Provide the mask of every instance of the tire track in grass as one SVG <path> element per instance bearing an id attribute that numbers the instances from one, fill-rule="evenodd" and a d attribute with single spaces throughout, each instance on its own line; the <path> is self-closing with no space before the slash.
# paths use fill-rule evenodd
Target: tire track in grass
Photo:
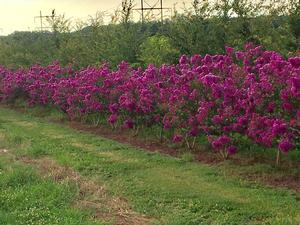
<path id="1" fill-rule="evenodd" d="M 52 159 L 48 157 L 36 158 L 35 159 L 27 157 L 17 157 L 8 150 L 6 149 L 0 149 L 0 156 L 8 156 L 16 161 L 18 161 L 28 165 L 37 168 L 42 178 L 52 180 L 56 183 L 70 183 L 78 188 L 78 197 L 73 205 L 76 208 L 83 210 L 88 210 L 93 212 L 93 220 L 98 221 L 106 222 L 110 224 L 121 225 L 147 225 L 151 223 L 151 219 L 137 213 L 132 210 L 128 205 L 125 199 L 110 196 L 102 185 L 101 186 L 94 181 L 83 177 L 78 173 L 71 169 L 70 167 L 62 166 L 57 163 Z"/>
<path id="2" fill-rule="evenodd" d="M 91 216 L 91 212 L 87 210 L 81 210 L 73 206 L 73 201 L 75 201 L 77 197 L 77 190 L 69 183 L 64 182 L 58 183 L 48 178 L 40 176 L 36 168 L 31 164 L 25 163 L 19 159 L 10 149 L 2 148 L 1 145 L 0 152 L 0 224 L 3 225 L 26 225 L 36 225 L 49 224 L 58 225 L 62 224 L 77 225 L 85 224 L 88 225 L 107 225 L 111 224 L 100 218 L 96 220 Z M 0 143 L 2 141 L 0 137 Z"/>
<path id="3" fill-rule="evenodd" d="M 151 223 L 151 219 L 137 213 L 132 210 L 128 205 L 125 199 L 117 197 L 113 197 L 108 194 L 104 187 L 99 185 L 95 182 L 89 179 L 89 180 L 83 177 L 69 167 L 61 166 L 49 157 L 45 157 L 36 159 L 32 159 L 27 157 L 23 157 L 19 159 L 19 160 L 27 164 L 33 165 L 38 168 L 39 171 L 44 178 L 50 178 L 58 183 L 65 182 L 70 182 L 78 187 L 79 191 L 79 197 L 75 203 L 74 201 L 74 207 L 81 209 L 88 209 L 94 212 L 94 219 L 100 219 L 109 222 L 113 221 L 114 224 L 119 225 L 146 225 Z"/>

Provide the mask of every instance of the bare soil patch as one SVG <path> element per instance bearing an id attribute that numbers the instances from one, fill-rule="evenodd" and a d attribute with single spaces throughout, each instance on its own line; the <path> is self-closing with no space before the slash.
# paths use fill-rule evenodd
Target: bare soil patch
<path id="1" fill-rule="evenodd" d="M 8 154 L 10 152 L 6 149 L 0 149 L 0 154 Z"/>

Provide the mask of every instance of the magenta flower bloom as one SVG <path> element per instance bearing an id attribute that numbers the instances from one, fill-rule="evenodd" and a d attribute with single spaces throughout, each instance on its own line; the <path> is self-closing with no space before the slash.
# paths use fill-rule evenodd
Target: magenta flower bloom
<path id="1" fill-rule="evenodd" d="M 220 81 L 220 77 L 216 76 L 212 74 L 210 74 L 205 76 L 200 80 L 204 83 L 202 84 L 205 84 L 207 86 L 211 86 L 211 85 L 219 82 Z"/>
<path id="2" fill-rule="evenodd" d="M 110 112 L 113 113 L 113 114 L 118 112 L 119 108 L 118 104 L 114 103 L 115 104 L 111 104 L 109 107 Z"/>
<path id="3" fill-rule="evenodd" d="M 225 145 L 231 142 L 231 138 L 225 135 L 223 135 L 217 139 L 222 145 Z"/>
<path id="4" fill-rule="evenodd" d="M 300 68 L 300 57 L 295 57 L 291 58 L 288 60 L 293 66 L 298 68 L 299 66 Z"/>
<path id="5" fill-rule="evenodd" d="M 172 141 L 175 143 L 182 142 L 183 138 L 183 136 L 179 134 L 175 134 L 173 137 Z"/>
<path id="6" fill-rule="evenodd" d="M 117 122 L 118 118 L 119 117 L 115 114 L 113 114 L 109 117 L 108 122 L 111 124 L 115 124 Z"/>
<path id="7" fill-rule="evenodd" d="M 272 132 L 276 135 L 283 135 L 287 130 L 287 125 L 285 123 L 278 121 L 274 122 L 274 123 L 272 127 Z"/>
<path id="8" fill-rule="evenodd" d="M 186 55 L 182 55 L 179 61 L 180 64 L 187 64 L 188 62 L 188 57 Z"/>
<path id="9" fill-rule="evenodd" d="M 294 148 L 294 146 L 289 140 L 285 139 L 284 139 L 280 141 L 278 146 L 279 150 L 285 153 L 289 152 L 290 150 Z"/>
<path id="10" fill-rule="evenodd" d="M 227 55 L 229 56 L 233 55 L 234 52 L 234 48 L 226 46 L 225 49 Z"/>
<path id="11" fill-rule="evenodd" d="M 237 153 L 237 147 L 235 146 L 230 146 L 226 149 L 229 155 L 233 155 Z"/>
<path id="12" fill-rule="evenodd" d="M 125 126 L 125 128 L 132 129 L 133 129 L 134 125 L 134 121 L 130 119 L 126 120 L 124 124 Z"/>
<path id="13" fill-rule="evenodd" d="M 296 116 L 297 114 L 297 117 L 300 121 L 300 110 L 298 110 Z"/>
<path id="14" fill-rule="evenodd" d="M 218 140 L 213 140 L 215 141 L 211 141 L 213 142 L 211 143 L 213 148 L 216 150 L 217 150 L 223 147 L 222 143 Z"/>
<path id="15" fill-rule="evenodd" d="M 190 62 L 191 60 L 191 64 L 200 64 L 201 63 L 202 57 L 199 55 L 194 55 L 193 57 L 192 55 Z"/>
<path id="16" fill-rule="evenodd" d="M 267 107 L 267 111 L 270 113 L 273 113 L 275 108 L 275 103 L 271 102 L 270 102 Z"/>
<path id="17" fill-rule="evenodd" d="M 282 104 L 282 108 L 285 110 L 289 111 L 293 110 L 293 105 L 287 102 L 286 102 Z"/>
<path id="18" fill-rule="evenodd" d="M 193 137 L 195 137 L 199 134 L 199 130 L 198 127 L 194 127 L 189 131 L 189 135 Z"/>
<path id="19" fill-rule="evenodd" d="M 223 119 L 221 116 L 217 115 L 213 117 L 212 120 L 214 124 L 218 124 L 222 123 Z"/>
<path id="20" fill-rule="evenodd" d="M 237 53 L 236 51 L 236 58 L 239 60 L 243 60 L 245 55 L 243 52 L 238 51 Z"/>

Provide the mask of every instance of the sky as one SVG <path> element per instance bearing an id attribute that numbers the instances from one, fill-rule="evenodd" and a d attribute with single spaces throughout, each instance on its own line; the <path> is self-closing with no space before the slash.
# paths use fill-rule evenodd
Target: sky
<path id="1" fill-rule="evenodd" d="M 50 15 L 52 10 L 52 9 L 56 9 L 57 14 L 64 14 L 66 18 L 70 18 L 74 20 L 80 19 L 81 20 L 87 19 L 89 15 L 95 15 L 97 11 L 106 11 L 108 14 L 112 12 L 117 8 L 121 6 L 122 0 L 0 0 L 0 35 L 6 35 L 11 33 L 15 31 L 32 31 L 36 30 L 39 25 L 39 20 L 33 18 L 39 15 L 41 9 L 43 15 Z M 164 0 L 164 7 L 173 7 L 174 3 L 177 3 L 177 7 L 182 8 L 182 0 Z M 154 4 L 159 0 L 144 0 L 150 4 Z M 136 4 L 136 8 L 140 6 L 140 0 L 135 0 Z M 183 0 L 187 3 L 192 0 Z M 105 19 L 108 20 L 109 16 Z"/>

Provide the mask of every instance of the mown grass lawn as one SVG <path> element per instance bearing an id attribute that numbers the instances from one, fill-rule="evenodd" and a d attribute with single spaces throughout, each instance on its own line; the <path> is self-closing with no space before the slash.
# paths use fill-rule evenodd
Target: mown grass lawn
<path id="1" fill-rule="evenodd" d="M 64 126 L 21 114 L 8 109 L 0 108 L 0 149 L 7 149 L 17 158 L 27 157 L 34 158 L 48 157 L 56 161 L 59 165 L 70 167 L 84 178 L 93 180 L 105 188 L 111 197 L 120 197 L 126 200 L 133 210 L 141 215 L 143 214 L 152 219 L 148 222 L 154 224 L 198 225 L 202 224 L 227 225 L 261 224 L 296 225 L 300 224 L 300 209 L 299 192 L 283 189 L 266 187 L 262 185 L 249 182 L 234 176 L 225 176 L 219 168 L 174 158 L 155 153 L 151 153 L 93 135 L 73 130 Z M 72 207 L 72 200 L 76 199 L 76 189 L 69 184 L 56 183 L 40 177 L 35 169 L 30 166 L 7 159 L 8 156 L 1 154 L 0 195 L 0 224 L 40 224 L 39 219 L 43 220 L 45 224 L 89 224 L 90 211 L 79 211 Z M 31 218 L 31 210 L 38 219 L 27 223 L 20 223 Z"/>
<path id="2" fill-rule="evenodd" d="M 86 224 L 91 225 L 102 224 L 101 220 L 97 222 L 90 220 L 91 216 L 89 212 L 85 211 L 81 211 L 71 206 L 77 195 L 77 189 L 73 186 L 67 183 L 62 183 L 58 184 L 49 179 L 42 179 L 39 175 L 37 170 L 14 160 L 12 156 L 2 152 L 0 155 L 0 225 L 29 225 L 34 224 L 38 225 L 51 224 L 73 224 L 79 225 Z"/>

